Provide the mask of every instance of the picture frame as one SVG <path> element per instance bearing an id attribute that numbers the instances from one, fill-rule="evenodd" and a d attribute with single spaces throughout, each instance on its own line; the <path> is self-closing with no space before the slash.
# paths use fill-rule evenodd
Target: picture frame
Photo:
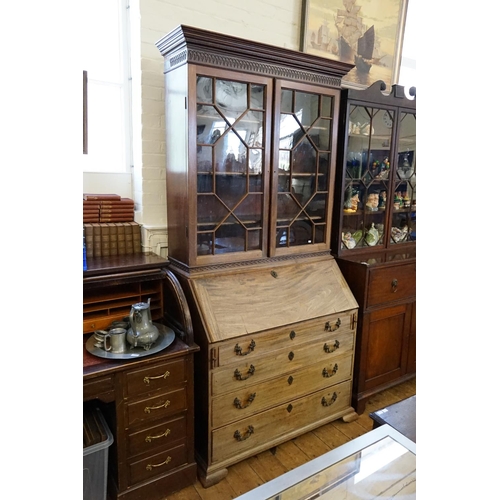
<path id="1" fill-rule="evenodd" d="M 393 84 L 398 83 L 405 23 L 409 0 L 303 0 L 300 48 L 302 52 L 356 65 L 342 80 L 342 87 L 365 89 L 378 80 L 384 81 L 389 90 Z"/>

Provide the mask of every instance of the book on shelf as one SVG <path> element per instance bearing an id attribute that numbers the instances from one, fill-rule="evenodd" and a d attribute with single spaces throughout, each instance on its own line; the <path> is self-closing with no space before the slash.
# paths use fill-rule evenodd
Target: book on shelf
<path id="1" fill-rule="evenodd" d="M 109 228 L 110 244 L 110 256 L 114 256 L 118 255 L 118 248 L 117 231 L 117 227 L 115 223 L 108 223 Z"/>
<path id="2" fill-rule="evenodd" d="M 106 257 L 110 255 L 110 236 L 109 225 L 107 224 L 102 224 L 100 225 L 101 231 L 101 255 L 102 257 Z"/>
<path id="3" fill-rule="evenodd" d="M 96 257 L 100 257 L 102 256 L 101 251 L 101 226 L 98 222 L 91 225 L 93 225 L 93 236 L 94 240 L 93 251 L 93 256 Z"/>
<path id="4" fill-rule="evenodd" d="M 134 254 L 133 237 L 132 225 L 127 222 L 128 223 L 124 223 L 125 245 L 125 255 Z"/>
<path id="5" fill-rule="evenodd" d="M 121 200 L 121 196 L 117 194 L 100 194 L 88 193 L 84 193 L 83 196 L 83 200 L 105 200 L 109 201 L 114 200 Z"/>
<path id="6" fill-rule="evenodd" d="M 123 207 L 118 206 L 116 207 L 108 207 L 102 206 L 98 211 L 102 214 L 109 214 L 122 213 L 133 214 L 134 210 L 133 206 Z"/>
<path id="7" fill-rule="evenodd" d="M 99 217 L 93 217 L 95 216 L 89 217 L 84 216 L 83 219 L 83 223 L 99 223 L 100 221 Z"/>
<path id="8" fill-rule="evenodd" d="M 94 256 L 93 251 L 94 244 L 93 235 L 93 225 L 89 223 L 84 223 L 85 240 L 86 244 L 86 253 L 87 257 L 92 257 Z"/>
<path id="9" fill-rule="evenodd" d="M 125 234 L 124 223 L 119 222 L 115 224 L 117 228 L 117 247 L 118 255 L 125 255 L 126 253 L 125 240 Z"/>
<path id="10" fill-rule="evenodd" d="M 134 254 L 138 254 L 142 253 L 142 246 L 141 229 L 141 225 L 135 222 L 133 222 L 129 224 L 133 225 L 132 226 L 133 252 Z"/>
<path id="11" fill-rule="evenodd" d="M 132 222 L 133 220 L 133 216 L 127 216 L 120 215 L 116 216 L 100 216 L 99 218 L 99 222 L 103 223 L 116 222 Z"/>

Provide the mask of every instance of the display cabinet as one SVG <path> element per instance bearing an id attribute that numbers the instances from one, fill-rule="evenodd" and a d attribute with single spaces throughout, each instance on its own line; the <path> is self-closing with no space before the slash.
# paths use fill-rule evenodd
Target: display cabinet
<path id="1" fill-rule="evenodd" d="M 338 263 L 360 306 L 354 376 L 353 403 L 358 412 L 362 412 L 369 396 L 415 375 L 416 370 L 415 347 L 416 334 L 415 315 L 416 281 L 416 107 L 415 88 L 411 88 L 406 96 L 403 86 L 393 85 L 391 92 L 385 92 L 385 84 L 379 80 L 366 90 L 344 89 L 342 97 L 342 122 L 340 137 L 342 146 L 339 150 L 335 204 L 335 212 L 332 247 Z"/>
<path id="2" fill-rule="evenodd" d="M 228 466 L 336 418 L 357 418 L 351 406 L 351 379 L 358 306 L 331 253 L 334 178 L 337 147 L 341 79 L 353 66 L 285 49 L 181 25 L 156 43 L 165 61 L 166 159 L 167 209 L 169 233 L 169 261 L 185 292 L 191 310 L 195 339 L 201 349 L 195 366 L 196 406 L 196 452 L 199 478 L 205 487 L 216 483 L 226 475 Z"/>

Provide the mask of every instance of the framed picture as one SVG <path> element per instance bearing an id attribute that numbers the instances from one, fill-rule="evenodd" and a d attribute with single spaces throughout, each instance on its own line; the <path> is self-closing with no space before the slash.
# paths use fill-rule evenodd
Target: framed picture
<path id="1" fill-rule="evenodd" d="M 304 52 L 356 65 L 342 80 L 342 86 L 365 89 L 378 80 L 383 80 L 389 90 L 391 85 L 398 82 L 402 46 L 408 0 L 304 0 L 302 14 L 301 49 Z"/>

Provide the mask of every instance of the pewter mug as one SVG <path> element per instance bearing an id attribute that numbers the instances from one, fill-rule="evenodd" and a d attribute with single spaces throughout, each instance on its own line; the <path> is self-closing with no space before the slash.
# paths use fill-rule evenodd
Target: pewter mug
<path id="1" fill-rule="evenodd" d="M 159 336 L 158 328 L 153 324 L 150 306 L 150 297 L 147 303 L 143 302 L 137 303 L 132 305 L 129 317 L 130 321 L 130 327 L 127 333 L 127 342 L 133 347 L 141 346 L 147 351 L 152 346 Z"/>
<path id="2" fill-rule="evenodd" d="M 127 348 L 126 339 L 127 330 L 123 328 L 114 328 L 104 335 L 103 344 L 105 351 L 110 352 L 117 354 L 126 352 Z M 109 345 L 107 344 L 109 339 Z"/>

